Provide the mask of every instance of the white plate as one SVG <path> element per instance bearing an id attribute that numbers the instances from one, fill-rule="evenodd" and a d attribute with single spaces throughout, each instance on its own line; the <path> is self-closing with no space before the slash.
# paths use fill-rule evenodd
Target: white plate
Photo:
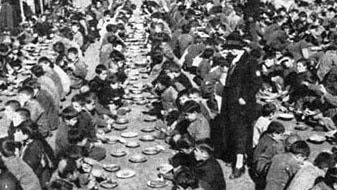
<path id="1" fill-rule="evenodd" d="M 143 163 L 147 161 L 147 159 L 145 158 L 146 157 L 140 154 L 134 154 L 136 155 L 132 155 L 129 159 L 130 162 L 137 163 Z"/>
<path id="2" fill-rule="evenodd" d="M 140 140 L 143 141 L 154 141 L 155 139 L 156 138 L 152 135 L 145 135 L 141 137 Z"/>
<path id="3" fill-rule="evenodd" d="M 136 141 L 130 141 L 132 142 L 127 142 L 125 145 L 126 147 L 131 148 L 136 148 L 140 146 L 140 144 Z"/>
<path id="4" fill-rule="evenodd" d="M 142 152 L 143 154 L 148 155 L 155 155 L 161 152 L 161 150 L 156 147 L 147 147 L 149 148 L 145 148 Z"/>
<path id="5" fill-rule="evenodd" d="M 116 177 L 118 178 L 125 179 L 133 177 L 137 174 L 136 173 L 134 170 L 128 169 L 124 169 L 122 170 L 121 170 L 116 173 Z"/>
<path id="6" fill-rule="evenodd" d="M 111 155 L 115 157 L 122 157 L 126 155 L 127 153 L 125 150 L 119 149 L 118 150 L 111 152 Z"/>
<path id="7" fill-rule="evenodd" d="M 122 133 L 121 136 L 125 138 L 133 138 L 138 136 L 138 133 L 136 132 L 124 132 L 126 133 Z"/>
<path id="8" fill-rule="evenodd" d="M 100 186 L 103 188 L 108 189 L 112 189 L 118 186 L 118 183 L 117 182 L 113 182 L 103 181 L 104 182 L 100 183 Z"/>
<path id="9" fill-rule="evenodd" d="M 157 180 L 150 180 L 147 182 L 147 186 L 151 187 L 152 188 L 163 188 L 167 186 L 168 186 L 168 181 L 163 181 L 159 179 L 155 179 Z"/>
<path id="10" fill-rule="evenodd" d="M 294 115 L 290 113 L 282 113 L 277 116 L 282 119 L 288 119 L 286 120 L 290 119 L 289 120 L 294 118 Z"/>
<path id="11" fill-rule="evenodd" d="M 324 142 L 326 139 L 326 137 L 324 136 L 319 135 L 315 134 L 311 136 L 310 136 L 308 140 L 312 141 L 310 142 L 320 143 Z"/>

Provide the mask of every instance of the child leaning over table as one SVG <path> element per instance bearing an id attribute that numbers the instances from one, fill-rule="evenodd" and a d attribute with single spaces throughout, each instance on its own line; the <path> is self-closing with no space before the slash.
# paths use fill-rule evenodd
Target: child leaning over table
<path id="1" fill-rule="evenodd" d="M 263 134 L 259 142 L 254 151 L 253 164 L 251 168 L 251 173 L 253 177 L 253 179 L 256 184 L 256 189 L 263 189 L 265 185 L 265 178 L 270 167 L 272 158 L 276 155 L 284 152 L 285 150 L 284 145 L 282 141 L 284 132 L 285 132 L 285 128 L 281 123 L 274 121 L 269 124 L 268 128 Z"/>
<path id="2" fill-rule="evenodd" d="M 65 70 L 70 78 L 71 80 L 71 88 L 76 89 L 77 89 L 81 88 L 84 82 L 88 71 L 87 68 L 88 67 L 84 61 L 79 58 L 79 54 L 77 49 L 75 48 L 69 48 L 68 50 L 67 59 L 67 63 L 65 69 Z"/>
<path id="3" fill-rule="evenodd" d="M 261 115 L 257 120 L 254 125 L 253 140 L 253 148 L 255 148 L 257 146 L 262 135 L 267 129 L 272 120 L 274 115 L 276 111 L 276 106 L 272 103 L 268 103 L 264 105 L 263 105 L 261 113 Z"/>
<path id="4" fill-rule="evenodd" d="M 282 190 L 286 189 L 289 184 L 290 180 L 294 177 L 296 173 L 302 166 L 305 160 L 309 157 L 310 153 L 310 148 L 305 141 L 298 141 L 293 143 L 290 148 L 290 152 L 288 152 L 274 156 L 266 178 L 266 189 L 275 190 Z"/>

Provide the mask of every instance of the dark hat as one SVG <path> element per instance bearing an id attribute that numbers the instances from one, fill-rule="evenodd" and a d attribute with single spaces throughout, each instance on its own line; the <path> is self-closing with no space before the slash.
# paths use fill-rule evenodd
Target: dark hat
<path id="1" fill-rule="evenodd" d="M 225 49 L 239 49 L 243 48 L 246 44 L 242 39 L 242 37 L 239 32 L 235 31 L 233 32 L 226 38 L 226 42 L 225 43 L 222 47 Z"/>

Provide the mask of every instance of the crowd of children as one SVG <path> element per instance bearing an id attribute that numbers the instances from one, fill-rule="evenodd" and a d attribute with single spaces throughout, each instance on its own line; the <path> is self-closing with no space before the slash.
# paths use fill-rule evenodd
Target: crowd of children
<path id="1" fill-rule="evenodd" d="M 189 0 L 144 0 L 139 8 L 146 21 L 140 26 L 134 25 L 132 16 L 137 7 L 131 0 L 116 1 L 94 0 L 85 10 L 79 10 L 69 1 L 52 1 L 39 18 L 31 14 L 15 31 L 4 30 L 0 45 L 0 87 L 4 91 L 10 91 L 13 85 L 18 88 L 16 97 L 5 102 L 4 114 L 9 121 L 6 136 L 0 139 L 0 189 L 53 190 L 97 189 L 99 181 L 105 177 L 101 172 L 94 170 L 92 166 L 106 158 L 106 150 L 101 146 L 106 140 L 105 134 L 111 132 L 111 126 L 118 118 L 118 112 L 127 102 L 129 80 L 127 76 L 128 61 L 126 56 L 128 31 L 137 27 L 146 30 L 145 45 L 148 49 L 145 71 L 153 81 L 143 87 L 159 100 L 147 106 L 150 110 L 143 113 L 157 117 L 156 137 L 165 141 L 175 153 L 168 161 L 173 169 L 159 174 L 160 178 L 173 181 L 173 189 L 226 190 L 226 181 L 218 159 L 222 159 L 233 170 L 228 180 L 241 177 L 245 172 L 247 165 L 250 178 L 254 181 L 256 190 L 337 190 L 336 148 L 320 152 L 311 163 L 309 159 L 312 151 L 306 141 L 296 134 L 287 134 L 287 127 L 273 117 L 279 112 L 292 112 L 298 121 L 304 122 L 316 130 L 330 131 L 336 130 L 337 96 L 336 78 L 337 68 L 336 45 L 337 3 L 332 0 L 305 1 L 301 0 L 278 1 L 260 0 L 243 1 Z M 33 58 L 25 47 L 35 47 L 48 42 L 53 42 L 53 56 L 43 56 L 36 59 L 29 71 L 29 77 L 20 78 L 25 72 L 23 60 Z M 90 43 L 98 43 L 99 54 L 93 78 L 88 80 L 88 63 L 83 59 Z M 55 144 L 50 144 L 49 138 L 55 138 Z"/>

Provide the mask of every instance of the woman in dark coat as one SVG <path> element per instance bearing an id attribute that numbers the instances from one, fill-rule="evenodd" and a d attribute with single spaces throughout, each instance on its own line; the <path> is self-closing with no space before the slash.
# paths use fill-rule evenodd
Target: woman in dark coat
<path id="1" fill-rule="evenodd" d="M 247 154 L 251 153 L 253 128 L 252 124 L 256 116 L 256 102 L 255 95 L 261 87 L 261 75 L 257 68 L 258 64 L 256 59 L 243 49 L 243 44 L 241 40 L 241 36 L 237 33 L 233 32 L 228 38 L 227 43 L 223 48 L 227 48 L 230 54 L 234 55 L 234 58 L 229 69 L 225 87 L 222 96 L 222 106 L 220 116 L 220 124 L 223 131 L 223 158 L 225 162 L 233 164 L 233 172 L 230 178 L 236 178 L 241 176 L 244 171 L 244 159 Z"/>

